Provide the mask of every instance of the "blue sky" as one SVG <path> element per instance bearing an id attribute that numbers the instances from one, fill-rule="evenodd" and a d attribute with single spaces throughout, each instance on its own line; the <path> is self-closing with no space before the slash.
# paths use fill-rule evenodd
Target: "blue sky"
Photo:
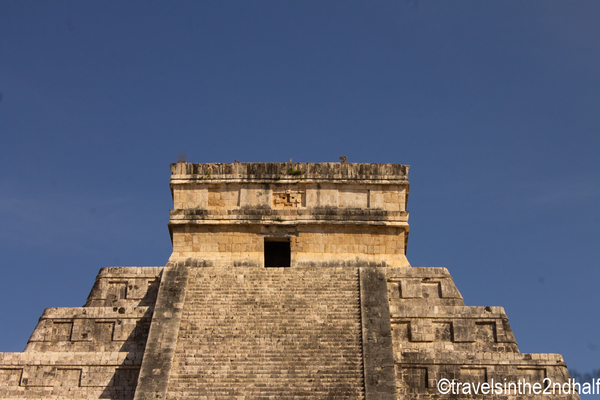
<path id="1" fill-rule="evenodd" d="M 164 265 L 171 251 L 167 225 L 170 207 L 169 166 L 183 152 L 189 162 L 273 161 L 334 162 L 346 155 L 349 162 L 398 163 L 411 165 L 409 262 L 414 266 L 447 266 L 468 305 L 504 305 L 522 352 L 562 352 L 570 368 L 584 373 L 600 368 L 600 322 L 598 318 L 600 240 L 600 3 L 596 1 L 304 1 L 243 1 L 163 2 L 150 0 L 122 2 L 0 1 L 0 287 L 0 351 L 21 351 L 45 307 L 82 306 L 98 271 L 103 266 Z"/>

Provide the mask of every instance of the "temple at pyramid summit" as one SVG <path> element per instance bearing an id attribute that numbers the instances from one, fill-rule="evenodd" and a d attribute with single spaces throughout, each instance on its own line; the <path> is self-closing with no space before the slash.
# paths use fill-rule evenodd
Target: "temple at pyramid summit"
<path id="1" fill-rule="evenodd" d="M 101 269 L 83 307 L 45 309 L 22 353 L 0 353 L 0 399 L 116 399 L 120 400 L 295 399 L 540 399 L 540 389 L 570 381 L 564 359 L 558 354 L 521 354 L 503 308 L 466 306 L 447 268 L 412 268 L 406 257 L 409 230 L 407 204 L 409 191 L 408 166 L 398 164 L 290 163 L 246 163 L 202 164 L 179 162 L 171 165 L 170 187 L 174 204 L 169 223 L 173 252 L 165 267 L 109 267 Z M 577 394 L 555 392 L 551 399 L 579 399 Z"/>

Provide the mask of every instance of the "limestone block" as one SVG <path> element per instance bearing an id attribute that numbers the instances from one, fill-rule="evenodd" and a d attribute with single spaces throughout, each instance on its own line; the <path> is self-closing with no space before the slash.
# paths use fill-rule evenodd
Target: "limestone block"
<path id="1" fill-rule="evenodd" d="M 417 298 L 421 298 L 423 295 L 423 290 L 421 286 L 421 279 L 403 279 L 400 283 L 400 297 L 404 299 Z"/>
<path id="2" fill-rule="evenodd" d="M 391 186 L 387 188 L 387 190 L 383 192 L 383 206 L 384 210 L 391 211 L 400 211 L 404 209 L 405 200 L 403 193 L 400 192 L 400 187 L 396 186 Z"/>
<path id="3" fill-rule="evenodd" d="M 115 326 L 115 321 L 111 321 L 95 320 L 94 323 L 93 340 L 97 342 L 108 342 L 113 340 L 113 334 Z"/>
<path id="4" fill-rule="evenodd" d="M 452 324 L 450 321 L 436 320 L 432 320 L 432 325 L 436 343 L 437 342 L 452 342 Z"/>
<path id="5" fill-rule="evenodd" d="M 547 373 L 546 368 L 540 367 L 542 368 L 534 368 L 522 367 L 517 369 L 518 376 L 530 383 L 543 383 L 544 379 L 547 377 Z"/>
<path id="6" fill-rule="evenodd" d="M 318 207 L 318 203 L 320 202 L 320 195 L 319 190 L 316 185 L 305 185 L 304 188 L 305 195 L 305 199 L 304 201 L 305 207 L 309 207 L 311 208 Z"/>
<path id="7" fill-rule="evenodd" d="M 82 368 L 81 381 L 81 387 L 105 387 L 113 385 L 113 379 L 115 374 L 116 368 L 112 366 L 89 366 Z"/>
<path id="8" fill-rule="evenodd" d="M 51 340 L 52 342 L 61 341 L 70 341 L 72 333 L 73 325 L 73 321 L 58 321 L 44 320 L 52 323 L 52 331 Z"/>
<path id="9" fill-rule="evenodd" d="M 82 372 L 81 368 L 62 368 L 58 367 L 56 374 L 56 379 L 53 386 L 70 388 L 81 387 L 81 378 Z"/>
<path id="10" fill-rule="evenodd" d="M 460 370 L 460 381 L 463 382 L 482 383 L 487 382 L 487 372 L 485 367 L 461 367 Z"/>
<path id="11" fill-rule="evenodd" d="M 366 186 L 361 187 L 352 185 L 350 186 L 344 186 L 340 187 L 338 195 L 338 206 L 344 208 L 369 208 L 369 195 Z"/>
<path id="12" fill-rule="evenodd" d="M 509 324 L 508 318 L 501 318 L 501 323 L 497 324 L 498 334 L 498 342 L 503 343 L 517 343 L 515 337 Z"/>
<path id="13" fill-rule="evenodd" d="M 121 319 L 116 321 L 116 323 L 114 326 L 113 336 L 112 340 L 118 341 L 122 341 L 133 340 L 135 339 L 134 335 L 136 327 L 140 322 L 136 320 L 130 319 Z"/>
<path id="14" fill-rule="evenodd" d="M 56 370 L 57 370 L 55 366 L 41 365 L 32 365 L 24 367 L 21 382 L 21 386 L 28 387 L 42 387 L 47 386 L 49 387 L 54 386 L 56 378 Z"/>
<path id="15" fill-rule="evenodd" d="M 475 323 L 476 331 L 476 338 L 478 342 L 496 343 L 497 339 L 496 322 L 494 321 L 478 321 Z"/>
<path id="16" fill-rule="evenodd" d="M 239 202 L 241 207 L 271 208 L 272 200 L 272 191 L 267 187 L 257 187 L 247 188 L 243 187 L 240 191 L 240 198 Z"/>
<path id="17" fill-rule="evenodd" d="M 339 192 L 338 188 L 333 185 L 324 184 L 317 186 L 306 186 L 306 207 L 313 208 L 329 208 L 338 207 L 338 200 Z"/>
<path id="18" fill-rule="evenodd" d="M 133 299 L 138 300 L 144 298 L 148 291 L 149 283 L 148 279 L 140 278 L 136 279 L 129 279 L 127 283 L 127 288 L 126 299 Z"/>
<path id="19" fill-rule="evenodd" d="M 425 389 L 429 387 L 428 382 L 428 372 L 427 368 L 423 367 L 399 367 L 397 377 L 398 386 L 408 389 Z"/>
<path id="20" fill-rule="evenodd" d="M 16 386 L 20 385 L 23 369 L 21 368 L 0 368 L 0 387 L 5 387 Z"/>
<path id="21" fill-rule="evenodd" d="M 462 296 L 458 290 L 452 279 L 441 279 L 440 282 L 441 288 L 440 286 L 441 296 L 439 297 L 450 299 L 463 299 Z"/>
<path id="22" fill-rule="evenodd" d="M 436 299 L 440 299 L 442 296 L 441 290 L 441 286 L 440 282 L 436 280 L 432 280 L 428 278 L 424 278 L 421 283 L 421 287 L 423 292 L 423 297 L 428 300 Z"/>
<path id="23" fill-rule="evenodd" d="M 102 270 L 101 270 L 92 288 L 88 297 L 88 302 L 92 300 L 99 299 L 105 299 L 107 294 L 108 286 L 108 279 L 101 279 L 100 276 L 102 274 Z"/>
<path id="24" fill-rule="evenodd" d="M 52 321 L 45 319 L 40 319 L 29 340 L 32 341 L 51 341 L 53 336 L 53 331 L 54 325 Z"/>
<path id="25" fill-rule="evenodd" d="M 92 319 L 82 319 L 81 318 L 73 320 L 73 325 L 71 339 L 73 341 L 92 341 L 94 336 L 95 328 L 95 321 Z"/>
<path id="26" fill-rule="evenodd" d="M 391 306 L 401 297 L 400 294 L 400 283 L 391 281 L 388 280 L 388 297 L 390 300 L 390 306 Z"/>
<path id="27" fill-rule="evenodd" d="M 409 328 L 410 323 L 407 321 L 399 321 L 401 322 L 394 321 L 392 324 L 392 335 L 394 348 L 395 352 L 401 351 L 404 347 L 406 343 L 410 341 L 410 326 Z"/>
<path id="28" fill-rule="evenodd" d="M 410 325 L 410 342 L 432 342 L 435 338 L 435 334 L 433 328 L 431 319 L 419 319 L 421 318 L 411 320 Z"/>
<path id="29" fill-rule="evenodd" d="M 369 208 L 374 209 L 384 209 L 384 192 L 382 188 L 381 187 L 377 187 L 369 190 L 369 197 L 368 201 L 369 205 Z"/>
<path id="30" fill-rule="evenodd" d="M 453 339 L 454 342 L 476 342 L 477 332 L 474 320 L 470 319 L 455 319 L 452 321 L 453 333 L 454 336 Z"/>
<path id="31" fill-rule="evenodd" d="M 112 281 L 108 282 L 106 296 L 107 301 L 115 302 L 119 300 L 126 299 L 127 297 L 127 287 L 128 285 L 126 280 L 122 280 L 118 281 Z"/>
<path id="32" fill-rule="evenodd" d="M 208 202 L 208 189 L 199 185 L 189 184 L 191 185 L 185 185 L 174 187 L 172 192 L 173 196 L 174 205 L 176 209 L 193 209 L 197 208 L 206 209 Z"/>
<path id="33" fill-rule="evenodd" d="M 226 209 L 237 208 L 242 204 L 240 186 L 238 185 L 227 185 L 219 186 L 211 185 L 208 190 L 207 199 L 207 208 Z M 256 190 L 260 191 L 260 189 L 253 189 L 250 193 L 246 192 L 243 196 L 251 196 L 248 198 L 244 198 L 244 201 L 252 201 L 253 196 L 261 197 Z M 260 202 L 261 200 L 256 200 Z"/>

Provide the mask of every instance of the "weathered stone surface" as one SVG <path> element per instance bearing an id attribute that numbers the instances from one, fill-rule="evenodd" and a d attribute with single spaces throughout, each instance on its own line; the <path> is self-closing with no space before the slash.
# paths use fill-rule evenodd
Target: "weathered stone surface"
<path id="1" fill-rule="evenodd" d="M 0 353 L 0 399 L 95 399 L 108 398 L 124 400 L 133 399 L 144 352 L 156 295 L 154 288 L 159 285 L 162 267 L 102 268 L 85 306 L 80 308 L 51 308 L 45 310 L 29 340 L 24 353 Z M 124 289 L 112 290 L 113 284 Z"/>
<path id="2" fill-rule="evenodd" d="M 244 163 L 222 164 L 196 164 L 178 163 L 171 166 L 172 173 L 171 186 L 174 204 L 169 224 L 173 241 L 172 261 L 191 258 L 213 261 L 217 265 L 225 267 L 233 265 L 263 266 L 264 238 L 281 237 L 290 241 L 293 264 L 297 266 L 342 265 L 357 267 L 367 262 L 390 267 L 410 267 L 405 255 L 408 235 L 408 214 L 406 207 L 408 193 L 407 166 L 388 164 Z"/>
<path id="3" fill-rule="evenodd" d="M 280 399 L 313 398 L 359 399 L 363 397 L 363 382 L 358 271 L 353 268 L 329 268 L 323 276 L 321 268 L 279 268 L 243 267 L 227 269 L 208 267 L 191 270 L 167 395 L 167 399 L 228 398 L 275 398 Z"/>
<path id="4" fill-rule="evenodd" d="M 465 305 L 446 268 L 387 268 L 386 273 L 392 331 L 398 398 L 413 399 L 435 399 L 451 397 L 438 392 L 437 382 L 441 379 L 480 383 L 505 382 L 515 382 L 524 379 L 531 383 L 542 383 L 545 377 L 562 384 L 570 378 L 561 355 L 551 354 L 524 354 L 520 353 L 503 307 L 470 307 Z M 527 396 L 505 395 L 461 395 L 460 398 L 492 398 L 496 399 L 539 398 L 540 395 Z M 545 396 L 546 398 L 577 399 L 577 395 Z"/>
<path id="5" fill-rule="evenodd" d="M 360 269 L 361 312 L 362 328 L 365 383 L 366 400 L 372 399 L 391 400 L 396 398 L 396 386 L 394 372 L 394 361 L 391 329 L 385 270 L 381 268 L 371 268 L 367 267 Z"/>
<path id="6" fill-rule="evenodd" d="M 134 400 L 165 399 L 174 357 L 188 280 L 190 265 L 183 262 L 177 263 L 168 263 L 163 272 L 163 280 L 159 290 L 152 322 L 141 368 L 138 389 Z"/>
<path id="7" fill-rule="evenodd" d="M 85 305 L 87 307 L 95 307 L 146 306 L 153 305 L 156 300 L 159 285 L 160 281 L 159 277 L 164 267 L 108 267 L 101 269 L 98 275 Z"/>
<path id="8" fill-rule="evenodd" d="M 408 233 L 408 166 L 389 164 L 285 163 L 172 164 L 171 186 L 174 204 L 169 224 L 174 250 L 166 267 L 113 267 L 101 269 L 84 307 L 45 309 L 23 353 L 0 353 L 0 399 L 171 399 L 390 399 L 535 399 L 541 395 L 452 395 L 440 393 L 436 385 L 442 378 L 478 385 L 521 380 L 541 384 L 546 378 L 561 384 L 570 378 L 561 355 L 520 353 L 503 307 L 467 307 L 446 268 L 411 268 L 405 256 Z M 544 396 L 572 400 L 578 395 Z"/>

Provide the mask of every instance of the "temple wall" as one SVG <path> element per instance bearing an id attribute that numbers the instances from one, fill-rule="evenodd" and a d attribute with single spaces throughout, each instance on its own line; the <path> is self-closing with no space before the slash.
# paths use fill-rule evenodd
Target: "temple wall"
<path id="1" fill-rule="evenodd" d="M 280 209 L 345 208 L 371 209 L 389 211 L 406 211 L 406 202 L 407 190 L 406 186 L 394 185 L 361 184 L 305 183 L 282 183 L 276 182 L 243 184 L 222 182 L 201 184 L 193 183 L 178 185 L 173 187 L 174 209 L 196 209 L 217 210 L 221 209 L 230 210 L 250 207 Z"/>
<path id="2" fill-rule="evenodd" d="M 185 259 L 201 259 L 213 265 L 234 266 L 264 266 L 264 242 L 270 238 L 281 238 L 289 241 L 291 253 L 291 267 L 305 266 L 348 265 L 358 266 L 375 263 L 380 266 L 401 267 L 409 267 L 405 254 L 406 231 L 398 227 L 344 226 L 330 226 L 324 227 L 307 225 L 298 227 L 233 225 L 229 226 L 188 225 L 174 228 L 173 233 L 173 252 L 170 260 Z"/>

